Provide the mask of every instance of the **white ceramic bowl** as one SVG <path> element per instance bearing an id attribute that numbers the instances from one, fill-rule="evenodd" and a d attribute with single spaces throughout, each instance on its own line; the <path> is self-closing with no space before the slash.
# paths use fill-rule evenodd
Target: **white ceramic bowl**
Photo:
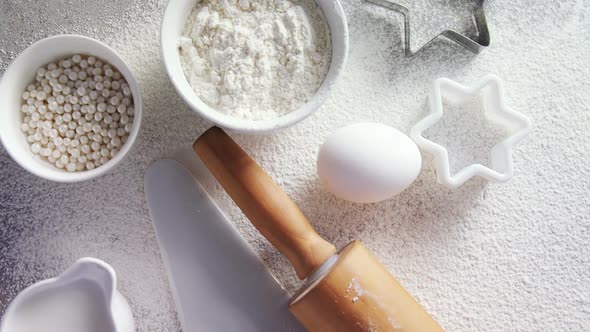
<path id="1" fill-rule="evenodd" d="M 112 169 L 123 160 L 131 149 L 139 133 L 142 116 L 142 101 L 139 87 L 129 68 L 118 54 L 108 46 L 96 40 L 87 37 L 75 35 L 58 35 L 41 40 L 33 44 L 22 52 L 5 71 L 0 82 L 0 140 L 11 157 L 26 170 L 40 177 L 57 182 L 79 182 L 100 176 Z M 134 121 L 127 141 L 116 155 L 106 163 L 92 170 L 69 172 L 57 168 L 30 151 L 30 146 L 20 128 L 23 118 L 20 109 L 22 101 L 22 95 L 26 88 L 34 79 L 38 68 L 51 62 L 56 61 L 75 54 L 83 54 L 96 56 L 107 61 L 119 70 L 128 83 L 132 92 L 134 104 Z"/>
<path id="2" fill-rule="evenodd" d="M 338 0 L 316 0 L 325 17 L 331 33 L 331 40 L 332 54 L 330 68 L 323 82 L 314 96 L 306 103 L 299 108 L 289 113 L 274 119 L 262 120 L 247 120 L 229 116 L 214 109 L 201 100 L 191 87 L 183 72 L 178 51 L 178 40 L 183 31 L 187 17 L 194 5 L 196 0 L 169 0 L 162 23 L 161 36 L 162 51 L 165 67 L 173 85 L 191 109 L 206 119 L 224 128 L 240 132 L 253 133 L 260 133 L 291 126 L 304 119 L 318 109 L 327 99 L 331 90 L 344 66 L 348 52 L 348 29 L 346 19 L 342 8 Z"/>

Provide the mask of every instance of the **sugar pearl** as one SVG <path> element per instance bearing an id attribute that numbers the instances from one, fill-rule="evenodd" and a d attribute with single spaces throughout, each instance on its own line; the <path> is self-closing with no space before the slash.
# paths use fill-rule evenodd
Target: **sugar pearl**
<path id="1" fill-rule="evenodd" d="M 78 158 L 80 155 L 80 151 L 77 149 L 72 149 L 70 152 L 71 157 L 76 158 Z"/>
<path id="2" fill-rule="evenodd" d="M 33 143 L 31 146 L 31 150 L 34 154 L 38 154 L 41 150 L 41 145 L 38 143 Z"/>
<path id="3" fill-rule="evenodd" d="M 112 138 L 111 143 L 114 147 L 119 147 L 121 144 L 121 139 L 118 137 L 116 136 Z"/>
<path id="4" fill-rule="evenodd" d="M 78 73 L 77 73 L 73 71 L 68 74 L 68 78 L 72 81 L 76 81 L 78 78 Z"/>
<path id="5" fill-rule="evenodd" d="M 33 84 L 28 85 L 22 96 L 22 103 L 20 110 L 23 115 L 20 127 L 30 145 L 31 152 L 40 156 L 59 168 L 64 168 L 70 172 L 93 169 L 108 162 L 127 141 L 133 120 L 133 103 L 129 86 L 120 73 L 110 65 L 92 56 L 84 58 L 80 55 L 74 55 L 37 69 Z"/>
<path id="6" fill-rule="evenodd" d="M 48 148 L 45 148 L 41 150 L 40 153 L 41 156 L 47 157 L 51 155 L 53 151 L 52 150 Z"/>
<path id="7" fill-rule="evenodd" d="M 58 102 L 52 101 L 48 103 L 48 108 L 49 110 L 54 111 L 56 110 L 58 105 L 57 103 Z"/>
<path id="8" fill-rule="evenodd" d="M 69 162 L 70 158 L 69 156 L 64 154 L 64 155 L 61 156 L 59 160 L 63 163 L 66 164 Z"/>
<path id="9" fill-rule="evenodd" d="M 107 107 L 108 106 L 104 103 L 99 103 L 97 106 L 97 108 L 98 112 L 102 112 L 106 111 Z"/>

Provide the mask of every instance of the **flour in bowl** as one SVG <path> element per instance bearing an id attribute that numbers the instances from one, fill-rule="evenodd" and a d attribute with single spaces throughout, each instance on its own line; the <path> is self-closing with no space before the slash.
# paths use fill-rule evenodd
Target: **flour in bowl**
<path id="1" fill-rule="evenodd" d="M 319 88 L 329 69 L 331 54 L 330 31 L 322 12 L 314 0 L 202 0 L 197 3 L 188 17 L 183 34 L 179 41 L 179 54 L 186 78 L 197 95 L 207 104 L 217 110 L 228 115 L 251 120 L 272 119 L 295 110 L 309 100 Z"/>

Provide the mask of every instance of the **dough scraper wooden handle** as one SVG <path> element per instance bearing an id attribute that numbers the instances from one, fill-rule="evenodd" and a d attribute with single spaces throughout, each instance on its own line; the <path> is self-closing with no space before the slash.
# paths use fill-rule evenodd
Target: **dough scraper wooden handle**
<path id="1" fill-rule="evenodd" d="M 255 226 L 280 252 L 288 258 L 300 278 L 308 278 L 304 287 L 297 292 L 290 303 L 290 309 L 308 331 L 329 332 L 378 331 L 416 331 L 427 332 L 443 330 L 360 242 L 352 241 L 335 255 L 335 247 L 317 234 L 303 214 L 286 194 L 255 161 L 251 158 L 220 128 L 213 127 L 198 138 L 193 147 L 205 165 Z"/>

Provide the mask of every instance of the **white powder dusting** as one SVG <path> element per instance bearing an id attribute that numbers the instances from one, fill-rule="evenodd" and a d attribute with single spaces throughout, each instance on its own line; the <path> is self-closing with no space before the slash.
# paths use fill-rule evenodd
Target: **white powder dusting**
<path id="1" fill-rule="evenodd" d="M 317 230 L 339 248 L 352 239 L 360 239 L 444 328 L 450 331 L 510 330 L 527 331 L 586 331 L 590 323 L 588 312 L 590 258 L 589 233 L 590 200 L 587 149 L 590 144 L 588 79 L 590 71 L 585 31 L 590 28 L 589 3 L 583 0 L 548 1 L 541 6 L 530 6 L 528 2 L 513 2 L 509 7 L 499 1 L 486 1 L 486 12 L 492 35 L 492 46 L 478 55 L 441 41 L 410 60 L 404 57 L 401 45 L 401 17 L 357 0 L 342 1 L 350 27 L 350 53 L 346 68 L 323 109 L 295 127 L 267 136 L 232 135 L 277 181 L 298 204 Z M 102 178 L 78 184 L 57 184 L 39 179 L 17 166 L 0 146 L 0 317 L 9 301 L 28 284 L 58 274 L 85 254 L 104 259 L 118 271 L 119 287 L 132 306 L 138 332 L 181 331 L 145 202 L 142 175 L 151 161 L 171 155 L 178 147 L 190 147 L 195 137 L 210 125 L 191 112 L 170 84 L 162 65 L 158 35 L 165 0 L 91 1 L 50 0 L 46 1 L 2 0 L 0 4 L 0 73 L 17 54 L 34 41 L 58 33 L 77 33 L 95 37 L 113 47 L 129 64 L 142 87 L 145 116 L 137 145 L 120 167 Z M 535 119 L 535 132 L 514 150 L 516 177 L 508 183 L 492 186 L 476 180 L 452 192 L 437 184 L 430 157 L 425 156 L 423 170 L 417 181 L 397 198 L 377 204 L 359 205 L 339 200 L 318 186 L 315 170 L 316 149 L 333 130 L 353 122 L 369 120 L 389 124 L 405 132 L 424 114 L 430 80 L 444 76 L 468 85 L 489 72 L 505 78 L 507 103 Z M 212 192 L 222 209 L 289 291 L 299 288 L 290 264 L 264 239 L 222 191 Z M 426 11 L 427 23 L 445 28 L 447 22 Z M 427 10 L 432 2 L 417 1 L 415 10 Z M 474 149 L 471 142 L 465 139 L 463 149 Z"/>
<path id="2" fill-rule="evenodd" d="M 253 120 L 275 118 L 298 108 L 310 99 L 320 86 L 329 68 L 331 52 L 329 29 L 322 13 L 316 2 L 312 0 L 204 0 L 197 3 L 188 18 L 183 36 L 179 40 L 179 51 L 184 72 L 190 84 L 202 100 L 210 106 L 232 116 Z"/>

